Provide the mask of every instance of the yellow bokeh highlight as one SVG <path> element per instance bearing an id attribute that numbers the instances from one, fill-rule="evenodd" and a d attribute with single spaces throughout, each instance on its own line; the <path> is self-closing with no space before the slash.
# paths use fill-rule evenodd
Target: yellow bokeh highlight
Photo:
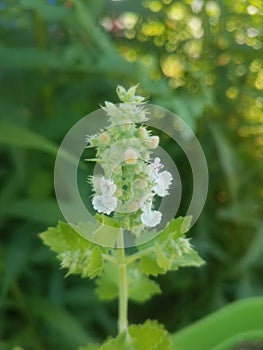
<path id="1" fill-rule="evenodd" d="M 165 31 L 165 26 L 162 22 L 156 21 L 150 21 L 144 24 L 143 23 L 142 29 L 142 33 L 146 36 L 158 36 L 162 35 Z"/>
<path id="2" fill-rule="evenodd" d="M 175 3 L 170 6 L 167 11 L 167 15 L 168 19 L 179 21 L 186 17 L 186 10 L 184 6 L 180 3 Z"/>
<path id="3" fill-rule="evenodd" d="M 239 90 L 235 87 L 231 86 L 233 87 L 229 87 L 226 91 L 226 95 L 229 99 L 233 100 L 237 98 Z"/>
<path id="4" fill-rule="evenodd" d="M 152 12 L 157 13 L 163 8 L 163 6 L 162 2 L 155 0 L 147 0 L 149 1 L 144 1 L 144 6 L 150 9 Z"/>
<path id="5" fill-rule="evenodd" d="M 173 55 L 170 55 L 162 59 L 161 66 L 163 72 L 167 77 L 176 78 L 181 78 L 184 74 L 184 67 L 181 61 L 177 56 Z"/>

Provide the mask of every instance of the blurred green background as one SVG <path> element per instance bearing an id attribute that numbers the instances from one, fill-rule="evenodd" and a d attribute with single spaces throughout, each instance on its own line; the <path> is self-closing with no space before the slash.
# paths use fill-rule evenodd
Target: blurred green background
<path id="1" fill-rule="evenodd" d="M 0 226 L 1 230 L 0 253 L 0 349 L 9 349 L 18 344 L 30 350 L 58 349 L 71 350 L 94 339 L 99 341 L 116 332 L 117 303 L 100 303 L 94 292 L 94 283 L 74 277 L 64 278 L 64 271 L 59 270 L 55 255 L 44 246 L 37 235 L 49 225 L 55 225 L 61 215 L 56 203 L 53 186 L 53 167 L 58 146 L 66 133 L 81 117 L 97 109 L 105 100 L 117 102 L 115 90 L 118 83 L 127 87 L 140 82 L 139 93 L 143 94 L 153 103 L 169 109 L 184 119 L 197 135 L 206 155 L 210 175 L 209 194 L 202 214 L 190 233 L 196 247 L 208 264 L 200 269 L 184 269 L 159 278 L 163 294 L 142 305 L 130 304 L 130 321 L 139 323 L 149 317 L 157 319 L 173 332 L 233 300 L 263 293 L 263 84 L 263 0 L 220 1 L 200 0 L 121 0 L 0 0 L 0 80 L 1 84 L 0 131 L 1 184 L 0 203 Z M 186 160 L 168 140 L 164 145 L 182 172 L 184 195 L 179 214 L 184 215 L 193 183 Z"/>

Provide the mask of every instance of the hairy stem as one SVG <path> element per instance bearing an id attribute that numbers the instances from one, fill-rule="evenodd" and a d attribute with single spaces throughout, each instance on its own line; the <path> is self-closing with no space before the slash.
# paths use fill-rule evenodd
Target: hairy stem
<path id="1" fill-rule="evenodd" d="M 119 246 L 122 248 L 118 248 L 118 257 L 119 279 L 119 311 L 118 328 L 118 333 L 127 332 L 128 326 L 128 286 L 127 269 L 127 265 L 125 259 L 125 249 L 123 246 L 123 232 L 121 232 L 119 238 Z"/>

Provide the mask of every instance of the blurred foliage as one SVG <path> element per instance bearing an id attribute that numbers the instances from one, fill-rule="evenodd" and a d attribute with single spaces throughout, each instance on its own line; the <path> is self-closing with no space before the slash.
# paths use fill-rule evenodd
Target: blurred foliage
<path id="1" fill-rule="evenodd" d="M 262 209 L 263 181 L 263 58 L 262 54 L 263 32 L 263 0 L 244 0 L 240 1 L 172 0 L 117 1 L 105 0 L 0 0 L 0 77 L 1 83 L 0 132 L 1 184 L 0 205 L 1 209 L 0 278 L 0 348 L 5 350 L 17 345 L 34 350 L 62 348 L 66 350 L 86 344 L 91 339 L 100 340 L 115 332 L 116 304 L 98 303 L 92 283 L 69 276 L 66 280 L 62 271 L 58 271 L 55 256 L 43 246 L 37 235 L 49 225 L 54 225 L 61 216 L 55 200 L 53 186 L 53 169 L 56 151 L 65 134 L 75 122 L 107 100 L 114 101 L 117 83 L 127 86 L 140 82 L 140 89 L 150 100 L 179 114 L 195 131 L 205 151 L 210 173 L 210 187 L 206 206 L 197 224 L 193 227 L 194 243 L 208 264 L 199 270 L 186 269 L 158 278 L 163 293 L 144 305 L 131 304 L 130 321 L 141 322 L 149 317 L 156 318 L 172 331 L 234 299 L 263 293 L 263 214 Z M 183 200 L 178 214 L 184 215 L 191 193 L 191 175 L 187 160 L 168 139 L 163 144 L 174 158 L 183 179 Z"/>

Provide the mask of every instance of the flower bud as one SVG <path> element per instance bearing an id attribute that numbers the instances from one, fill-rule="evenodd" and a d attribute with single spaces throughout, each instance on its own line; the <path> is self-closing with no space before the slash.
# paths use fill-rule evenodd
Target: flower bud
<path id="1" fill-rule="evenodd" d="M 99 136 L 99 141 L 104 144 L 108 144 L 110 140 L 110 137 L 108 133 L 106 132 L 102 132 Z"/>
<path id="2" fill-rule="evenodd" d="M 141 127 L 138 131 L 138 136 L 141 138 L 147 138 L 148 136 L 148 132 L 146 128 L 145 127 Z"/>
<path id="3" fill-rule="evenodd" d="M 129 203 L 128 208 L 129 212 L 134 212 L 138 210 L 139 208 L 139 206 L 137 202 L 133 201 L 134 202 Z"/>
<path id="4" fill-rule="evenodd" d="M 152 136 L 148 138 L 147 141 L 147 147 L 150 149 L 154 149 L 158 147 L 159 143 L 159 137 L 157 136 Z"/>
<path id="5" fill-rule="evenodd" d="M 117 189 L 114 194 L 114 195 L 118 198 L 122 196 L 123 192 L 121 189 Z"/>
<path id="6" fill-rule="evenodd" d="M 130 148 L 126 150 L 125 155 L 125 163 L 129 165 L 131 165 L 135 164 L 138 158 L 138 156 L 136 152 L 133 148 Z"/>

